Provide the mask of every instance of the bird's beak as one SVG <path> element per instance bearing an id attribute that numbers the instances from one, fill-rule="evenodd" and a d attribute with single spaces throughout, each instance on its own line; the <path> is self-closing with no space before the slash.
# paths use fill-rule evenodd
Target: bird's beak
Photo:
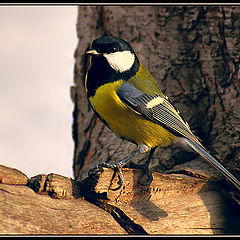
<path id="1" fill-rule="evenodd" d="M 94 49 L 87 51 L 86 54 L 95 55 L 99 55 L 101 54 Z"/>

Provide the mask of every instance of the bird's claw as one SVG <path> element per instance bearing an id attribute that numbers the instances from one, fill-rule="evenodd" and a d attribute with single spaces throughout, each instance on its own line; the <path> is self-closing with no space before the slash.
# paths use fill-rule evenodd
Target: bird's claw
<path id="1" fill-rule="evenodd" d="M 119 167 L 114 164 L 103 163 L 99 163 L 99 164 L 90 169 L 87 175 L 92 177 L 101 173 L 104 171 L 103 168 L 104 167 L 112 169 L 115 171 L 113 176 L 112 179 L 113 180 L 116 175 L 116 172 L 118 175 L 118 180 L 117 184 L 120 185 L 116 188 L 108 188 L 111 190 L 115 191 L 121 188 L 124 182 L 124 178 L 122 172 L 121 167 Z"/>

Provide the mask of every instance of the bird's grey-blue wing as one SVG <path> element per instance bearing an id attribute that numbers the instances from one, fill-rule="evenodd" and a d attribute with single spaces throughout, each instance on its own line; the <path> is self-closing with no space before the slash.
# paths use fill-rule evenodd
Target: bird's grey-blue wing
<path id="1" fill-rule="evenodd" d="M 138 89 L 129 82 L 125 82 L 118 91 L 117 93 L 120 99 L 129 107 L 138 114 L 142 115 L 149 120 L 161 125 L 178 136 L 182 136 L 194 141 L 200 144 L 200 143 L 196 137 L 191 131 L 188 124 L 186 123 L 180 115 L 178 110 L 171 104 L 166 96 L 158 95 L 159 94 L 149 95 Z"/>

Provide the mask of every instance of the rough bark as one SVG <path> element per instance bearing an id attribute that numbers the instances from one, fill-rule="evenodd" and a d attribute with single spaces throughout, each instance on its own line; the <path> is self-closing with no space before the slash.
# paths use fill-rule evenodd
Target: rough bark
<path id="1" fill-rule="evenodd" d="M 72 98 L 75 104 L 73 130 L 75 146 L 74 151 L 74 175 L 76 179 L 86 178 L 88 170 L 100 161 L 109 162 L 114 162 L 126 156 L 135 149 L 134 145 L 118 138 L 96 118 L 89 106 L 84 89 L 84 79 L 89 63 L 83 54 L 93 40 L 104 35 L 109 34 L 121 37 L 130 42 L 142 62 L 149 70 L 155 78 L 161 88 L 180 111 L 189 124 L 196 135 L 202 140 L 203 144 L 216 158 L 240 179 L 239 166 L 240 160 L 239 155 L 240 143 L 239 133 L 240 105 L 239 63 L 240 43 L 240 6 L 79 6 L 77 30 L 79 41 L 75 54 L 76 59 L 74 85 L 72 89 Z M 220 177 L 213 168 L 195 156 L 172 146 L 164 149 L 158 148 L 153 158 L 151 166 L 153 170 L 161 172 L 171 170 L 174 166 L 194 160 L 192 164 L 186 163 L 191 169 L 204 169 L 211 175 Z M 181 169 L 186 171 L 186 164 L 181 165 Z M 135 161 L 141 160 L 145 156 L 139 156 Z"/>

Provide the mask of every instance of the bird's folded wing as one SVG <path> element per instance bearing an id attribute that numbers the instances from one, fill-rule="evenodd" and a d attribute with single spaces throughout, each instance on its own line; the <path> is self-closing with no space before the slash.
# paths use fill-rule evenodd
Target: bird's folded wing
<path id="1" fill-rule="evenodd" d="M 151 95 L 146 94 L 138 89 L 129 82 L 125 82 L 118 91 L 117 93 L 120 99 L 129 107 L 135 112 L 143 116 L 149 120 L 161 125 L 178 136 L 182 136 L 201 144 L 196 137 L 191 131 L 188 124 L 186 123 L 180 115 L 178 110 L 171 104 L 166 96 L 162 95 L 155 94 Z"/>

